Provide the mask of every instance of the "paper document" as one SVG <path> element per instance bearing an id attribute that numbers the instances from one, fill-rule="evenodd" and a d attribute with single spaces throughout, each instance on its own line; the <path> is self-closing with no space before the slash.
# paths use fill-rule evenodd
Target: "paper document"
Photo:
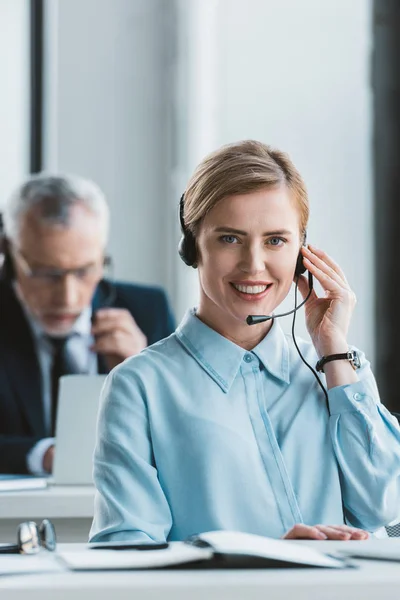
<path id="1" fill-rule="evenodd" d="M 65 567 L 57 561 L 55 555 L 47 552 L 44 552 L 37 555 L 26 556 L 17 554 L 13 555 L 1 555 L 0 560 L 0 576 L 22 574 L 51 573 L 56 573 L 66 571 Z"/>
<path id="2" fill-rule="evenodd" d="M 58 553 L 58 557 L 65 563 L 67 567 L 73 570 L 112 570 L 135 569 L 152 569 L 163 568 L 178 565 L 182 565 L 199 561 L 208 561 L 213 555 L 212 550 L 198 548 L 189 545 L 183 542 L 176 542 L 170 544 L 167 549 L 138 551 L 138 550 L 88 550 L 81 552 L 62 552 Z"/>
<path id="3" fill-rule="evenodd" d="M 256 535 L 237 532 L 215 531 L 193 536 L 182 542 L 170 542 L 167 549 L 138 549 L 132 550 L 112 549 L 93 549 L 89 546 L 84 552 L 62 552 L 58 555 L 71 570 L 155 569 L 173 567 L 192 568 L 287 568 L 304 567 L 345 568 L 353 565 L 344 557 L 325 553 L 316 549 L 283 540 L 277 540 Z"/>
<path id="4" fill-rule="evenodd" d="M 335 568 L 342 568 L 345 566 L 340 557 L 336 557 L 306 546 L 297 545 L 285 540 L 278 540 L 261 536 L 239 532 L 221 531 L 215 531 L 200 534 L 199 539 L 209 543 L 216 552 L 226 555 L 232 554 L 245 555 L 264 558 L 270 561 L 276 560 L 277 562 L 292 563 L 318 567 Z"/>

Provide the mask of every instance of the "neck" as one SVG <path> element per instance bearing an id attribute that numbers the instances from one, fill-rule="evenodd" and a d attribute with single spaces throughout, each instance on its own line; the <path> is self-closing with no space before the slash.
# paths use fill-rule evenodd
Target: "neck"
<path id="1" fill-rule="evenodd" d="M 231 317 L 227 318 L 226 314 L 221 314 L 222 311 L 217 310 L 215 315 L 214 311 L 204 310 L 200 303 L 199 309 L 196 311 L 196 315 L 201 321 L 227 339 L 246 350 L 251 350 L 259 344 L 263 340 L 270 330 L 273 322 L 272 320 L 252 326 Z"/>

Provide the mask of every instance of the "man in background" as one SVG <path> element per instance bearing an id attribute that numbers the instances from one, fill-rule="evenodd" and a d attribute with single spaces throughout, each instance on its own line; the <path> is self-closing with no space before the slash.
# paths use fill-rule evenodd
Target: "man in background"
<path id="1" fill-rule="evenodd" d="M 52 471 L 55 448 L 54 432 L 56 420 L 59 376 L 72 373 L 106 373 L 128 357 L 138 353 L 147 346 L 169 335 L 174 329 L 174 321 L 164 292 L 159 288 L 117 282 L 104 278 L 107 261 L 105 250 L 108 236 L 109 214 L 107 203 L 101 191 L 93 182 L 74 176 L 55 176 L 40 174 L 31 177 L 19 187 L 4 208 L 4 258 L 0 280 L 0 472 L 41 474 Z"/>

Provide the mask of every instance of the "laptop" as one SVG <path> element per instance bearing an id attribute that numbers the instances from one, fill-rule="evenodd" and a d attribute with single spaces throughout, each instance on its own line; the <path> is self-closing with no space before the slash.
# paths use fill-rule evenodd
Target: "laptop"
<path id="1" fill-rule="evenodd" d="M 60 378 L 56 430 L 56 449 L 53 470 L 53 475 L 48 482 L 55 485 L 93 485 L 92 471 L 93 467 L 93 455 L 96 438 L 97 417 L 100 393 L 107 375 L 68 375 Z"/>

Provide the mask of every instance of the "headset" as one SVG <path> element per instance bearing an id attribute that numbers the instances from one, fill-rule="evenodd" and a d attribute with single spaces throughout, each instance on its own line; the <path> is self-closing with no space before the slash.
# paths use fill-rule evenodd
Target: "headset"
<path id="1" fill-rule="evenodd" d="M 308 301 L 313 289 L 313 275 L 308 270 L 308 278 L 309 290 L 305 299 L 297 306 L 298 281 L 300 276 L 307 271 L 303 262 L 303 256 L 300 251 L 296 262 L 294 277 L 295 281 L 294 303 L 295 307 L 290 311 L 274 315 L 248 315 L 246 321 L 249 326 L 258 324 L 262 322 L 293 314 L 291 331 L 293 342 L 301 360 L 312 373 L 323 393 L 328 414 L 330 416 L 328 393 L 318 374 L 315 370 L 306 360 L 303 356 L 296 340 L 295 333 L 296 312 Z M 194 268 L 197 268 L 196 247 L 195 235 L 186 227 L 184 220 L 184 194 L 181 195 L 179 206 L 179 213 L 182 236 L 178 248 L 179 255 L 185 264 Z M 342 504 L 343 522 L 346 523 L 346 513 L 342 496 Z M 306 232 L 303 241 L 303 245 L 306 245 Z"/>
<path id="2" fill-rule="evenodd" d="M 9 247 L 9 243 L 5 234 L 3 215 L 0 212 L 0 260 L 2 256 L 2 260 L 0 262 L 0 280 L 2 281 L 11 282 L 15 276 L 15 272 L 13 263 Z"/>
<path id="3" fill-rule="evenodd" d="M 309 290 L 305 299 L 298 306 L 297 304 L 298 279 L 306 270 L 303 260 L 303 256 L 300 251 L 297 260 L 294 274 L 295 284 L 295 307 L 290 311 L 274 315 L 249 315 L 246 320 L 248 325 L 255 325 L 270 320 L 293 314 L 292 329 L 291 331 L 294 344 L 301 359 L 304 363 L 311 371 L 316 379 L 324 394 L 328 413 L 330 414 L 327 390 L 320 379 L 317 373 L 311 365 L 309 365 L 301 353 L 295 337 L 295 324 L 296 312 L 308 301 L 313 289 L 313 277 L 310 271 L 308 271 L 308 280 Z M 185 194 L 182 194 L 179 205 L 179 214 L 182 236 L 178 248 L 179 255 L 185 264 L 194 268 L 197 268 L 197 253 L 195 236 L 186 226 L 184 219 L 184 198 Z M 303 245 L 306 245 L 306 232 L 303 241 Z"/>
<path id="4" fill-rule="evenodd" d="M 184 194 L 181 195 L 179 206 L 179 214 L 182 236 L 178 248 L 179 255 L 185 264 L 194 268 L 197 268 L 197 253 L 195 236 L 193 234 L 186 226 L 184 219 Z M 299 253 L 296 264 L 294 276 L 298 278 L 306 271 L 303 261 L 303 256 L 301 252 Z M 309 272 L 309 284 L 312 288 L 312 276 Z M 306 245 L 306 234 L 305 232 L 303 243 L 303 245 Z"/>

